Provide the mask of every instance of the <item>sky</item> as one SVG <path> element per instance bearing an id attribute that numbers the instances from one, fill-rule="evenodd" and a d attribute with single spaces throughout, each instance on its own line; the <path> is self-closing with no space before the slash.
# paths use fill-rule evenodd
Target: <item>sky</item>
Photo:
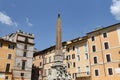
<path id="1" fill-rule="evenodd" d="M 115 24 L 120 22 L 120 0 L 0 0 L 0 36 L 2 36 L 6 35 L 10 33 L 14 33 L 18 30 L 21 30 L 28 33 L 33 33 L 35 36 L 35 48 L 37 48 L 37 50 L 42 50 L 49 47 L 53 45 L 55 45 L 56 31 L 56 24 L 58 12 L 60 12 L 61 16 L 62 28 L 62 41 L 65 41 L 77 38 L 77 37 L 81 37 L 85 35 L 86 35 L 86 33 L 90 32 L 98 27 L 105 27 L 110 25 Z"/>

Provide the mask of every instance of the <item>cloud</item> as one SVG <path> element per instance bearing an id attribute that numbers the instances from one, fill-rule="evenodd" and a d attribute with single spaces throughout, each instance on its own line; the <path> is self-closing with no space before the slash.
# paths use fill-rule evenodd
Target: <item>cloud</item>
<path id="1" fill-rule="evenodd" d="M 112 0 L 112 4 L 110 8 L 111 11 L 110 12 L 115 16 L 116 20 L 120 20 L 120 0 Z"/>
<path id="2" fill-rule="evenodd" d="M 27 25 L 29 26 L 33 26 L 32 22 L 31 24 L 30 22 L 28 17 L 27 16 L 26 21 Z"/>
<path id="3" fill-rule="evenodd" d="M 4 13 L 2 12 L 0 12 L 0 22 L 7 25 L 12 26 L 18 26 L 18 24 L 14 21 L 10 18 L 12 17 L 10 17 Z"/>

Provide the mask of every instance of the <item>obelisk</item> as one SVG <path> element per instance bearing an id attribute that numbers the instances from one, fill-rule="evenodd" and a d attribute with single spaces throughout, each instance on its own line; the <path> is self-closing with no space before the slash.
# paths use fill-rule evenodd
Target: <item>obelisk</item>
<path id="1" fill-rule="evenodd" d="M 47 76 L 47 80 L 71 80 L 70 75 L 69 76 L 66 70 L 65 63 L 64 65 L 63 60 L 62 45 L 62 30 L 61 32 L 62 28 L 61 30 L 61 24 L 60 13 L 58 13 L 58 15 L 56 27 L 56 44 L 55 51 L 54 62 L 52 66 L 51 67 L 51 73 Z"/>
<path id="2" fill-rule="evenodd" d="M 56 28 L 56 51 L 61 51 L 62 43 L 62 38 L 61 35 L 62 37 L 61 32 L 61 25 L 60 14 L 59 12 L 58 16 Z M 57 53 L 55 54 L 62 54 L 59 52 Z"/>
<path id="3" fill-rule="evenodd" d="M 62 30 L 61 32 L 62 28 L 61 30 L 61 24 L 60 13 L 58 13 L 58 17 L 56 27 L 56 42 L 55 55 L 55 59 L 54 57 L 55 63 L 58 63 L 58 65 L 62 63 L 63 61 L 62 47 Z"/>

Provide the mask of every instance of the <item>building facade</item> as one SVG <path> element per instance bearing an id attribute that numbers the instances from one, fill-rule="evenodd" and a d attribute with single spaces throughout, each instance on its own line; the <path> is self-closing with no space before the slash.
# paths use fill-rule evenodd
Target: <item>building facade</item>
<path id="1" fill-rule="evenodd" d="M 74 80 L 81 78 L 89 80 L 90 78 L 90 69 L 89 56 L 88 52 L 87 39 L 86 39 L 87 37 L 86 36 L 82 38 L 79 38 L 65 42 L 63 42 L 63 45 L 62 52 L 64 55 L 64 59 L 63 63 L 64 63 L 67 69 L 68 74 L 71 75 L 71 79 Z M 51 70 L 50 69 L 54 62 L 55 48 L 55 46 L 51 46 L 53 47 L 50 47 L 46 49 L 41 51 L 34 54 L 34 58 L 33 65 L 39 68 L 39 79 L 35 79 L 38 80 L 46 80 L 48 75 L 49 75 Z M 44 64 L 40 67 L 39 67 L 41 64 L 42 63 Z M 40 74 L 41 72 L 42 69 L 43 74 Z M 42 56 L 42 60 L 41 58 Z M 41 75 L 41 79 L 40 77 Z"/>
<path id="2" fill-rule="evenodd" d="M 12 80 L 13 77 L 12 74 L 13 69 L 14 65 L 14 61 L 16 49 L 16 43 L 10 41 L 0 38 L 0 80 Z"/>
<path id="3" fill-rule="evenodd" d="M 33 79 L 31 80 L 36 80 L 34 79 L 39 80 L 46 80 L 47 77 L 49 73 L 51 67 L 53 63 L 55 52 L 54 53 L 55 47 L 56 46 L 53 46 L 49 48 L 39 52 L 38 51 L 35 55 L 34 53 L 33 67 L 34 68 L 35 68 L 33 71 L 33 76 L 32 74 Z M 37 71 L 38 68 L 39 71 Z"/>
<path id="4" fill-rule="evenodd" d="M 31 80 L 31 78 L 32 64 L 34 49 L 34 35 L 29 33 L 26 33 L 20 30 L 19 30 L 15 33 L 14 33 L 7 35 L 1 38 L 15 43 L 16 43 L 15 53 L 13 66 L 12 71 L 12 80 Z"/>
<path id="5" fill-rule="evenodd" d="M 71 75 L 72 80 L 119 80 L 120 78 L 120 23 L 116 24 L 102 28 L 100 28 L 86 34 L 87 35 L 80 38 L 78 38 L 68 41 L 65 42 L 67 43 L 63 48 L 64 60 L 64 64 L 65 62 L 67 68 L 67 72 Z M 49 67 L 50 69 L 50 67 L 53 63 L 55 51 L 55 46 L 51 47 L 36 53 L 33 54 L 35 55 L 34 58 L 34 66 L 38 64 L 35 64 L 36 63 L 41 63 L 37 60 L 39 60 L 39 57 L 36 61 L 35 57 L 36 59 L 39 56 L 43 56 L 42 60 L 43 66 L 41 67 L 43 71 L 43 74 L 39 74 L 39 76 L 42 76 L 42 79 L 35 79 L 38 80 L 46 80 L 47 75 L 50 73 Z"/>
<path id="6" fill-rule="evenodd" d="M 44 54 L 46 50 L 38 52 L 35 52 L 37 53 L 33 55 L 34 59 L 33 57 L 33 63 L 32 70 L 33 68 L 32 73 L 32 80 L 43 80 L 44 76 L 43 78 L 43 71 L 44 67 L 43 69 L 44 65 L 44 55 L 46 54 Z"/>
<path id="7" fill-rule="evenodd" d="M 14 79 L 17 80 L 15 79 L 20 80 L 22 79 L 27 80 L 31 80 L 31 75 L 32 65 L 32 61 L 34 49 L 34 36 L 31 34 L 26 34 L 21 31 L 18 31 L 15 36 L 17 36 L 13 38 L 16 39 L 17 46 L 16 51 L 16 55 L 14 67 L 13 74 Z"/>
<path id="8" fill-rule="evenodd" d="M 120 78 L 120 74 L 116 71 L 118 71 L 118 68 L 120 68 L 120 24 L 116 24 L 114 25 L 113 25 L 100 29 L 93 31 L 87 34 L 88 36 L 88 42 L 90 53 L 89 51 L 90 56 L 91 68 L 91 76 L 92 80 L 119 80 Z"/>
<path id="9" fill-rule="evenodd" d="M 35 80 L 36 77 L 38 78 L 36 80 L 46 80 L 48 75 L 52 72 L 50 72 L 51 70 L 50 71 L 52 64 L 53 66 L 54 61 L 55 51 L 55 46 L 52 46 L 46 49 L 35 53 L 34 55 L 33 66 L 34 64 L 33 68 L 37 69 L 33 71 L 33 76 L 32 74 L 33 79 L 31 80 Z M 67 43 L 65 42 L 62 43 L 64 47 L 63 46 L 63 51 L 62 51 L 65 57 L 65 48 L 64 48 Z M 66 63 L 65 58 L 64 56 L 64 63 Z M 39 71 L 36 70 L 39 69 Z M 39 75 L 34 75 L 37 74 Z"/>
<path id="10" fill-rule="evenodd" d="M 76 80 L 77 79 L 78 80 L 80 79 L 83 80 L 81 79 L 85 80 L 83 79 L 88 80 L 90 79 L 90 68 L 89 57 L 88 44 L 87 40 L 87 36 L 84 36 L 84 37 L 73 39 L 75 40 L 71 40 L 71 44 L 67 45 L 66 50 L 66 54 L 67 66 L 67 70 L 71 75 L 72 80 Z"/>

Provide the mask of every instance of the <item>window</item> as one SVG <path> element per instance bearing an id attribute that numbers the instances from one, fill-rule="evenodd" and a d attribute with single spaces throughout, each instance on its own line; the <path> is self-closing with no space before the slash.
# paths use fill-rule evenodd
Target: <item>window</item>
<path id="1" fill-rule="evenodd" d="M 8 80 L 8 76 L 5 76 L 5 80 Z"/>
<path id="2" fill-rule="evenodd" d="M 108 42 L 105 42 L 104 45 L 105 49 L 109 49 L 109 46 Z"/>
<path id="3" fill-rule="evenodd" d="M 99 71 L 97 70 L 95 70 L 95 76 L 99 76 Z"/>
<path id="4" fill-rule="evenodd" d="M 89 54 L 85 53 L 85 59 L 88 60 L 88 55 Z"/>
<path id="5" fill-rule="evenodd" d="M 73 46 L 73 50 L 75 50 L 75 46 Z"/>
<path id="6" fill-rule="evenodd" d="M 78 73 L 80 73 L 80 67 L 78 67 Z"/>
<path id="7" fill-rule="evenodd" d="M 93 35 L 91 38 L 92 41 L 95 41 L 95 37 Z"/>
<path id="8" fill-rule="evenodd" d="M 67 74 L 71 76 L 71 74 L 69 73 Z"/>
<path id="9" fill-rule="evenodd" d="M 112 68 L 108 68 L 108 73 L 109 75 L 113 75 L 113 73 Z"/>
<path id="10" fill-rule="evenodd" d="M 8 59 L 11 59 L 12 55 L 10 54 L 8 54 Z"/>
<path id="11" fill-rule="evenodd" d="M 40 66 L 42 66 L 42 62 L 40 62 Z"/>
<path id="12" fill-rule="evenodd" d="M 77 54 L 81 53 L 80 52 L 80 47 L 76 46 L 75 49 Z"/>
<path id="13" fill-rule="evenodd" d="M 69 52 L 69 48 L 67 48 L 68 53 Z"/>
<path id="14" fill-rule="evenodd" d="M 76 77 L 76 73 L 73 73 L 73 79 L 77 78 Z"/>
<path id="15" fill-rule="evenodd" d="M 68 68 L 70 68 L 70 64 L 68 62 Z"/>
<path id="16" fill-rule="evenodd" d="M 24 52 L 23 55 L 23 57 L 26 57 L 26 52 Z"/>
<path id="17" fill-rule="evenodd" d="M 68 55 L 67 57 L 66 55 L 66 60 L 70 60 L 70 55 Z"/>
<path id="18" fill-rule="evenodd" d="M 75 54 L 72 54 L 72 59 L 75 59 Z"/>
<path id="19" fill-rule="evenodd" d="M 120 64 L 118 64 L 119 69 L 120 68 Z"/>
<path id="20" fill-rule="evenodd" d="M 51 61 L 51 57 L 49 57 L 49 64 Z"/>
<path id="21" fill-rule="evenodd" d="M 2 45 L 4 44 L 0 43 L 0 47 L 4 46 Z"/>
<path id="22" fill-rule="evenodd" d="M 110 54 L 107 54 L 106 57 L 107 62 L 111 62 L 111 59 Z"/>
<path id="23" fill-rule="evenodd" d="M 80 61 L 80 57 L 81 56 L 77 55 L 77 61 Z"/>
<path id="24" fill-rule="evenodd" d="M 73 63 L 73 67 L 75 67 L 76 66 L 74 61 Z"/>
<path id="25" fill-rule="evenodd" d="M 94 64 L 98 63 L 97 62 L 97 57 L 94 57 Z"/>
<path id="26" fill-rule="evenodd" d="M 25 70 L 25 66 L 26 60 L 22 60 L 22 70 Z"/>
<path id="27" fill-rule="evenodd" d="M 72 59 L 71 58 L 69 54 L 68 56 L 68 60 Z"/>
<path id="28" fill-rule="evenodd" d="M 10 66 L 9 62 L 6 66 L 6 72 L 9 72 Z"/>
<path id="29" fill-rule="evenodd" d="M 89 70 L 90 72 L 89 66 L 86 66 L 86 72 L 88 76 L 90 74 Z"/>
<path id="30" fill-rule="evenodd" d="M 25 43 L 28 43 L 28 39 L 29 38 L 25 37 Z"/>
<path id="31" fill-rule="evenodd" d="M 24 73 L 21 73 L 21 76 L 24 76 Z"/>
<path id="32" fill-rule="evenodd" d="M 103 33 L 103 37 L 106 38 L 107 38 L 107 33 L 105 33 L 107 32 Z"/>
<path id="33" fill-rule="evenodd" d="M 14 49 L 14 45 L 10 45 L 12 44 L 8 45 L 9 50 L 10 49 Z"/>
<path id="34" fill-rule="evenodd" d="M 44 64 L 48 63 L 47 62 L 47 58 L 44 58 Z"/>
<path id="35" fill-rule="evenodd" d="M 26 46 L 25 44 L 24 49 L 27 49 L 27 45 Z"/>
<path id="36" fill-rule="evenodd" d="M 87 52 L 88 52 L 88 48 L 87 44 L 84 44 L 84 51 Z"/>
<path id="37" fill-rule="evenodd" d="M 68 60 L 68 56 L 66 56 L 66 60 Z"/>
<path id="38" fill-rule="evenodd" d="M 92 47 L 92 51 L 95 52 L 96 52 L 96 46 L 94 44 Z"/>

